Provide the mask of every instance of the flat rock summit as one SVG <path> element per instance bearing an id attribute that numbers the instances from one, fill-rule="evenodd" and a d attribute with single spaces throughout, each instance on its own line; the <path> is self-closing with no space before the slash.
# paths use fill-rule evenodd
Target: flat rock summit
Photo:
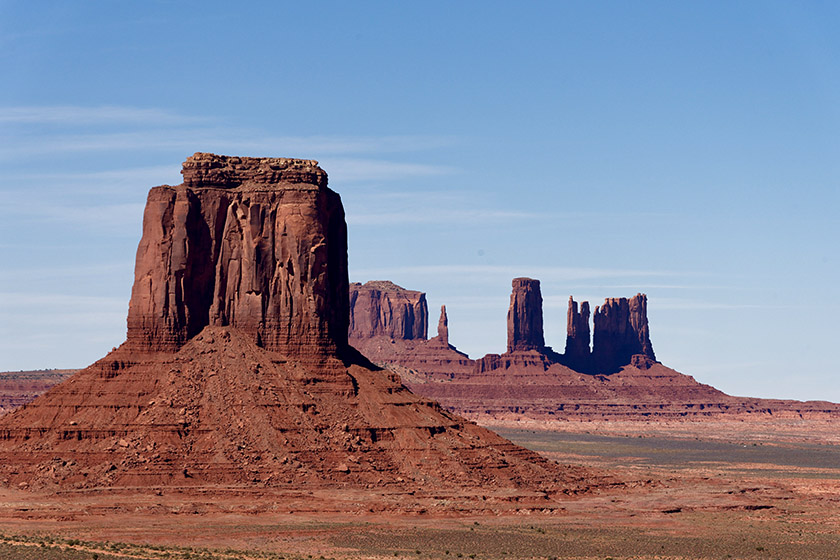
<path id="1" fill-rule="evenodd" d="M 411 294 L 395 294 L 389 285 L 387 302 L 371 293 L 356 293 L 351 317 L 346 228 L 340 196 L 327 187 L 327 175 L 313 160 L 231 157 L 196 152 L 183 164 L 183 184 L 151 188 L 146 205 L 128 316 L 127 340 L 117 349 L 32 402 L 0 417 L 0 481 L 17 487 L 73 489 L 176 486 L 301 487 L 474 489 L 547 495 L 572 489 L 581 478 L 579 470 L 561 467 L 441 408 L 437 403 L 411 393 L 394 374 L 373 365 L 347 342 L 351 324 L 367 336 L 382 334 L 407 339 L 426 336 L 426 301 Z"/>

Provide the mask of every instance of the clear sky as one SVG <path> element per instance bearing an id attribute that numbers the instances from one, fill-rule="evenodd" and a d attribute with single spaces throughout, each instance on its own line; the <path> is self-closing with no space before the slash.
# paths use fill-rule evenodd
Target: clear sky
<path id="1" fill-rule="evenodd" d="M 434 325 L 439 304 L 448 305 L 451 342 L 474 357 L 505 350 L 505 317 L 512 277 L 529 276 L 542 280 L 547 344 L 563 350 L 567 296 L 597 304 L 605 298 L 648 293 L 653 348 L 663 363 L 735 395 L 840 400 L 840 263 L 837 245 L 840 232 L 840 6 L 834 2 L 621 2 L 251 2 L 247 8 L 227 2 L 0 1 L 0 370 L 84 367 L 124 340 L 126 314 L 146 192 L 154 185 L 180 183 L 180 162 L 197 150 L 236 155 L 301 157 L 319 160 L 345 203 L 349 225 L 351 281 L 386 279 L 427 293 Z"/>

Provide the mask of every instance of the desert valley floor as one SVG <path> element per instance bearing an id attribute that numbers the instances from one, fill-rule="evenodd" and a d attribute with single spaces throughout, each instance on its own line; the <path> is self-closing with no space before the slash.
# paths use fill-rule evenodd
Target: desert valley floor
<path id="1" fill-rule="evenodd" d="M 3 490 L 0 517 L 3 535 L 0 558 L 302 558 L 520 558 L 631 559 L 781 558 L 834 559 L 840 547 L 840 437 L 832 422 L 771 419 L 751 422 L 716 421 L 659 423 L 629 422 L 565 422 L 498 427 L 500 434 L 557 462 L 586 468 L 598 478 L 592 489 L 572 493 L 556 507 L 541 509 L 522 496 L 442 494 L 431 488 L 415 492 L 339 490 L 290 491 L 228 487 L 166 489 L 154 491 L 92 489 L 39 495 L 22 490 Z"/>

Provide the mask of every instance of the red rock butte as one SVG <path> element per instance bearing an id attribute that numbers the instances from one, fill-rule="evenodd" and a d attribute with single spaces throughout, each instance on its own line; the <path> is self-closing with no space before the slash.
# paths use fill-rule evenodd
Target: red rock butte
<path id="1" fill-rule="evenodd" d="M 183 185 L 155 187 L 150 191 L 143 220 L 143 234 L 137 253 L 134 284 L 129 308 L 127 346 L 136 351 L 176 350 L 207 326 L 230 326 L 249 334 L 262 347 L 291 355 L 318 355 L 344 348 L 347 338 L 347 235 L 343 209 L 339 196 L 327 187 L 327 175 L 313 160 L 231 157 L 197 153 L 183 164 Z"/>
<path id="2" fill-rule="evenodd" d="M 229 157 L 197 152 L 183 164 L 184 184 L 152 188 L 146 205 L 129 310 L 126 343 L 33 401 L 0 418 L 0 478 L 3 484 L 34 488 L 79 489 L 125 487 L 194 486 L 387 488 L 491 492 L 545 499 L 553 492 L 567 492 L 580 473 L 560 467 L 408 391 L 393 373 L 377 368 L 347 344 L 349 321 L 346 226 L 340 197 L 327 187 L 327 174 L 311 160 Z M 365 301 L 383 320 L 353 323 L 374 332 L 426 337 L 425 308 L 412 298 L 390 299 L 398 316 L 383 314 L 383 299 Z"/>

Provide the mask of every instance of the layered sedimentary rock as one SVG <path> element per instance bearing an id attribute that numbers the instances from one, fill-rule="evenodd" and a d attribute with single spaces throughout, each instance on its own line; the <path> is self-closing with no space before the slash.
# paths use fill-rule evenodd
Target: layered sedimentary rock
<path id="1" fill-rule="evenodd" d="M 138 351 L 176 351 L 206 326 L 231 326 L 251 335 L 257 343 L 268 349 L 296 355 L 317 354 L 345 347 L 347 336 L 347 268 L 346 225 L 339 195 L 327 188 L 327 174 L 313 161 L 296 159 L 231 157 L 196 152 L 183 164 L 183 185 L 155 187 L 150 191 L 143 220 L 143 234 L 137 252 L 134 284 L 129 308 L 127 345 Z"/>
<path id="2" fill-rule="evenodd" d="M 507 318 L 507 352 L 535 350 L 540 351 L 545 347 L 543 328 L 542 299 L 539 280 L 527 278 L 515 278 L 512 282 L 512 291 Z"/>
<path id="3" fill-rule="evenodd" d="M 350 317 L 349 336 L 354 339 L 362 339 L 380 336 L 403 340 L 423 340 L 427 339 L 428 323 L 428 308 L 424 293 L 405 289 L 389 281 L 372 281 L 364 284 L 354 283 L 350 285 Z"/>
<path id="4" fill-rule="evenodd" d="M 70 488 L 204 486 L 210 494 L 219 487 L 352 488 L 363 492 L 370 488 L 396 487 L 401 491 L 497 492 L 508 497 L 569 490 L 570 472 L 440 408 L 439 404 L 408 392 L 396 375 L 376 367 L 347 344 L 349 304 L 346 258 L 346 232 L 340 198 L 326 187 L 326 176 L 313 161 L 266 158 L 239 158 L 197 154 L 184 163 L 184 185 L 153 188 L 148 198 L 129 314 L 127 342 L 32 402 L 0 418 L 0 482 L 13 486 Z M 425 336 L 425 328 L 393 331 Z"/>
<path id="5" fill-rule="evenodd" d="M 647 314 L 647 297 L 642 293 L 630 298 L 607 298 L 602 306 L 596 307 L 593 320 L 594 326 L 592 359 L 594 370 L 605 373 L 611 373 L 634 360 L 638 366 L 656 362 L 650 338 Z"/>

